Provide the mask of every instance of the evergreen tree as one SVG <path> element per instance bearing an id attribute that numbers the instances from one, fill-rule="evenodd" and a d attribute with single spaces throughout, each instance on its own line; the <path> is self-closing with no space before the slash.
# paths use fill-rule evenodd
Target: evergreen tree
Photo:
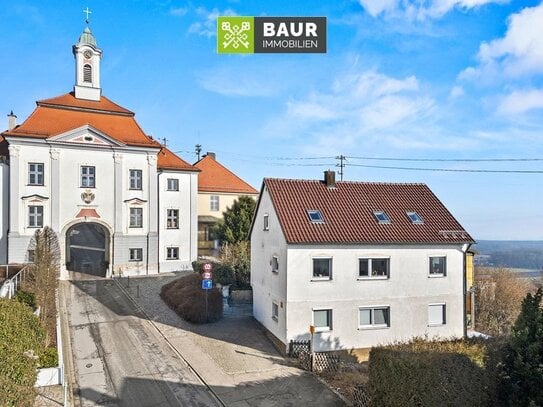
<path id="1" fill-rule="evenodd" d="M 504 404 L 512 406 L 543 406 L 543 312 L 541 305 L 543 292 L 541 288 L 533 295 L 529 293 L 523 301 L 521 311 L 512 329 L 508 344 L 505 350 L 502 377 L 502 386 L 500 386 L 500 397 Z"/>
<path id="2" fill-rule="evenodd" d="M 246 196 L 242 196 L 231 205 L 223 214 L 223 218 L 219 223 L 216 230 L 217 232 L 217 236 L 222 243 L 234 244 L 248 239 L 249 230 L 256 207 L 256 203 L 253 198 Z"/>

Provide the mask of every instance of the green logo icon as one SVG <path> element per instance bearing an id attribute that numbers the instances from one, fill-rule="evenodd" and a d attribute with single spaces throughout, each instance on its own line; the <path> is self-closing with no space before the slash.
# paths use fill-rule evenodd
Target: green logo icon
<path id="1" fill-rule="evenodd" d="M 217 52 L 221 54 L 233 54 L 254 53 L 254 17 L 228 16 L 219 16 L 217 23 Z"/>

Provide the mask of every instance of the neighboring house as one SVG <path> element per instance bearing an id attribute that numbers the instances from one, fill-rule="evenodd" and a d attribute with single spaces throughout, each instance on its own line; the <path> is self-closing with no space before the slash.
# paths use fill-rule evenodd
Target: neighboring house
<path id="1" fill-rule="evenodd" d="M 222 217 L 227 208 L 232 206 L 233 202 L 241 196 L 249 196 L 256 199 L 258 196 L 258 191 L 225 167 L 216 161 L 215 153 L 208 152 L 203 158 L 193 165 L 200 170 L 198 185 L 198 254 L 201 256 L 216 256 L 218 251 L 218 242 L 213 235 L 213 228 Z"/>
<path id="2" fill-rule="evenodd" d="M 36 110 L 18 127 L 13 114 L 9 116 L 9 129 L 3 133 L 3 146 L 9 149 L 2 164 L 2 227 L 0 231 L 0 260 L 4 263 L 22 263 L 32 257 L 30 242 L 35 231 L 48 225 L 58 234 L 61 253 L 61 278 L 68 278 L 67 269 L 104 276 L 115 274 L 135 275 L 187 269 L 196 258 L 197 226 L 197 195 L 198 169 L 185 162 L 145 133 L 134 119 L 135 114 L 104 97 L 100 86 L 100 65 L 102 54 L 88 26 L 72 49 L 75 57 L 76 81 L 73 92 L 49 99 L 38 101 Z M 3 223 L 9 216 L 9 225 Z"/>
<path id="3" fill-rule="evenodd" d="M 440 337 L 462 337 L 465 333 L 465 295 L 464 268 L 465 254 L 473 240 L 425 184 L 335 182 L 335 172 L 325 172 L 325 180 L 264 179 L 251 229 L 251 284 L 253 289 L 254 315 L 286 348 L 290 340 L 309 339 L 310 325 L 315 327 L 315 350 L 333 350 L 370 347 L 417 336 Z"/>

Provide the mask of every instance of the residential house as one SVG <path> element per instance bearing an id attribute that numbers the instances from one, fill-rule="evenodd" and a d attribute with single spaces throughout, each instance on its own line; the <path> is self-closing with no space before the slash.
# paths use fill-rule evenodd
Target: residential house
<path id="1" fill-rule="evenodd" d="M 209 152 L 193 166 L 200 170 L 198 185 L 198 254 L 201 256 L 216 256 L 218 253 L 218 242 L 213 234 L 213 228 L 222 217 L 227 208 L 232 206 L 233 202 L 241 196 L 249 196 L 256 199 L 258 196 L 258 191 L 217 161 L 215 153 Z"/>
<path id="2" fill-rule="evenodd" d="M 335 182 L 335 172 L 327 171 L 324 180 L 264 179 L 251 229 L 251 284 L 253 289 L 254 315 L 285 349 L 290 341 L 310 338 L 310 326 L 314 327 L 315 350 L 332 350 L 365 348 L 418 336 L 439 337 L 462 337 L 465 332 L 465 255 L 473 239 L 425 184 Z"/>
<path id="3" fill-rule="evenodd" d="M 68 278 L 68 269 L 107 277 L 115 274 L 136 275 L 188 269 L 196 258 L 198 169 L 187 163 L 145 133 L 135 120 L 135 114 L 103 96 L 100 81 L 102 52 L 88 26 L 72 49 L 75 59 L 75 84 L 72 92 L 38 101 L 36 109 L 21 125 L 17 125 L 13 113 L 9 117 L 9 128 L 2 133 L 4 156 L 2 164 L 2 226 L 0 230 L 0 260 L 4 263 L 23 263 L 32 258 L 31 239 L 35 231 L 49 225 L 58 235 L 61 254 L 61 278 Z"/>

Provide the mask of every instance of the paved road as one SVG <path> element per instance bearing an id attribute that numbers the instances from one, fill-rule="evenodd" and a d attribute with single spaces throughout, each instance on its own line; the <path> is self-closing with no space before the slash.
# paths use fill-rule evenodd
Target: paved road
<path id="1" fill-rule="evenodd" d="M 84 407 L 100 405 L 111 406 L 214 406 L 218 405 L 209 390 L 150 323 L 135 309 L 133 305 L 112 280 L 97 279 L 99 280 L 77 280 L 63 283 L 70 334 L 76 379 L 79 395 L 75 400 L 76 404 Z"/>

